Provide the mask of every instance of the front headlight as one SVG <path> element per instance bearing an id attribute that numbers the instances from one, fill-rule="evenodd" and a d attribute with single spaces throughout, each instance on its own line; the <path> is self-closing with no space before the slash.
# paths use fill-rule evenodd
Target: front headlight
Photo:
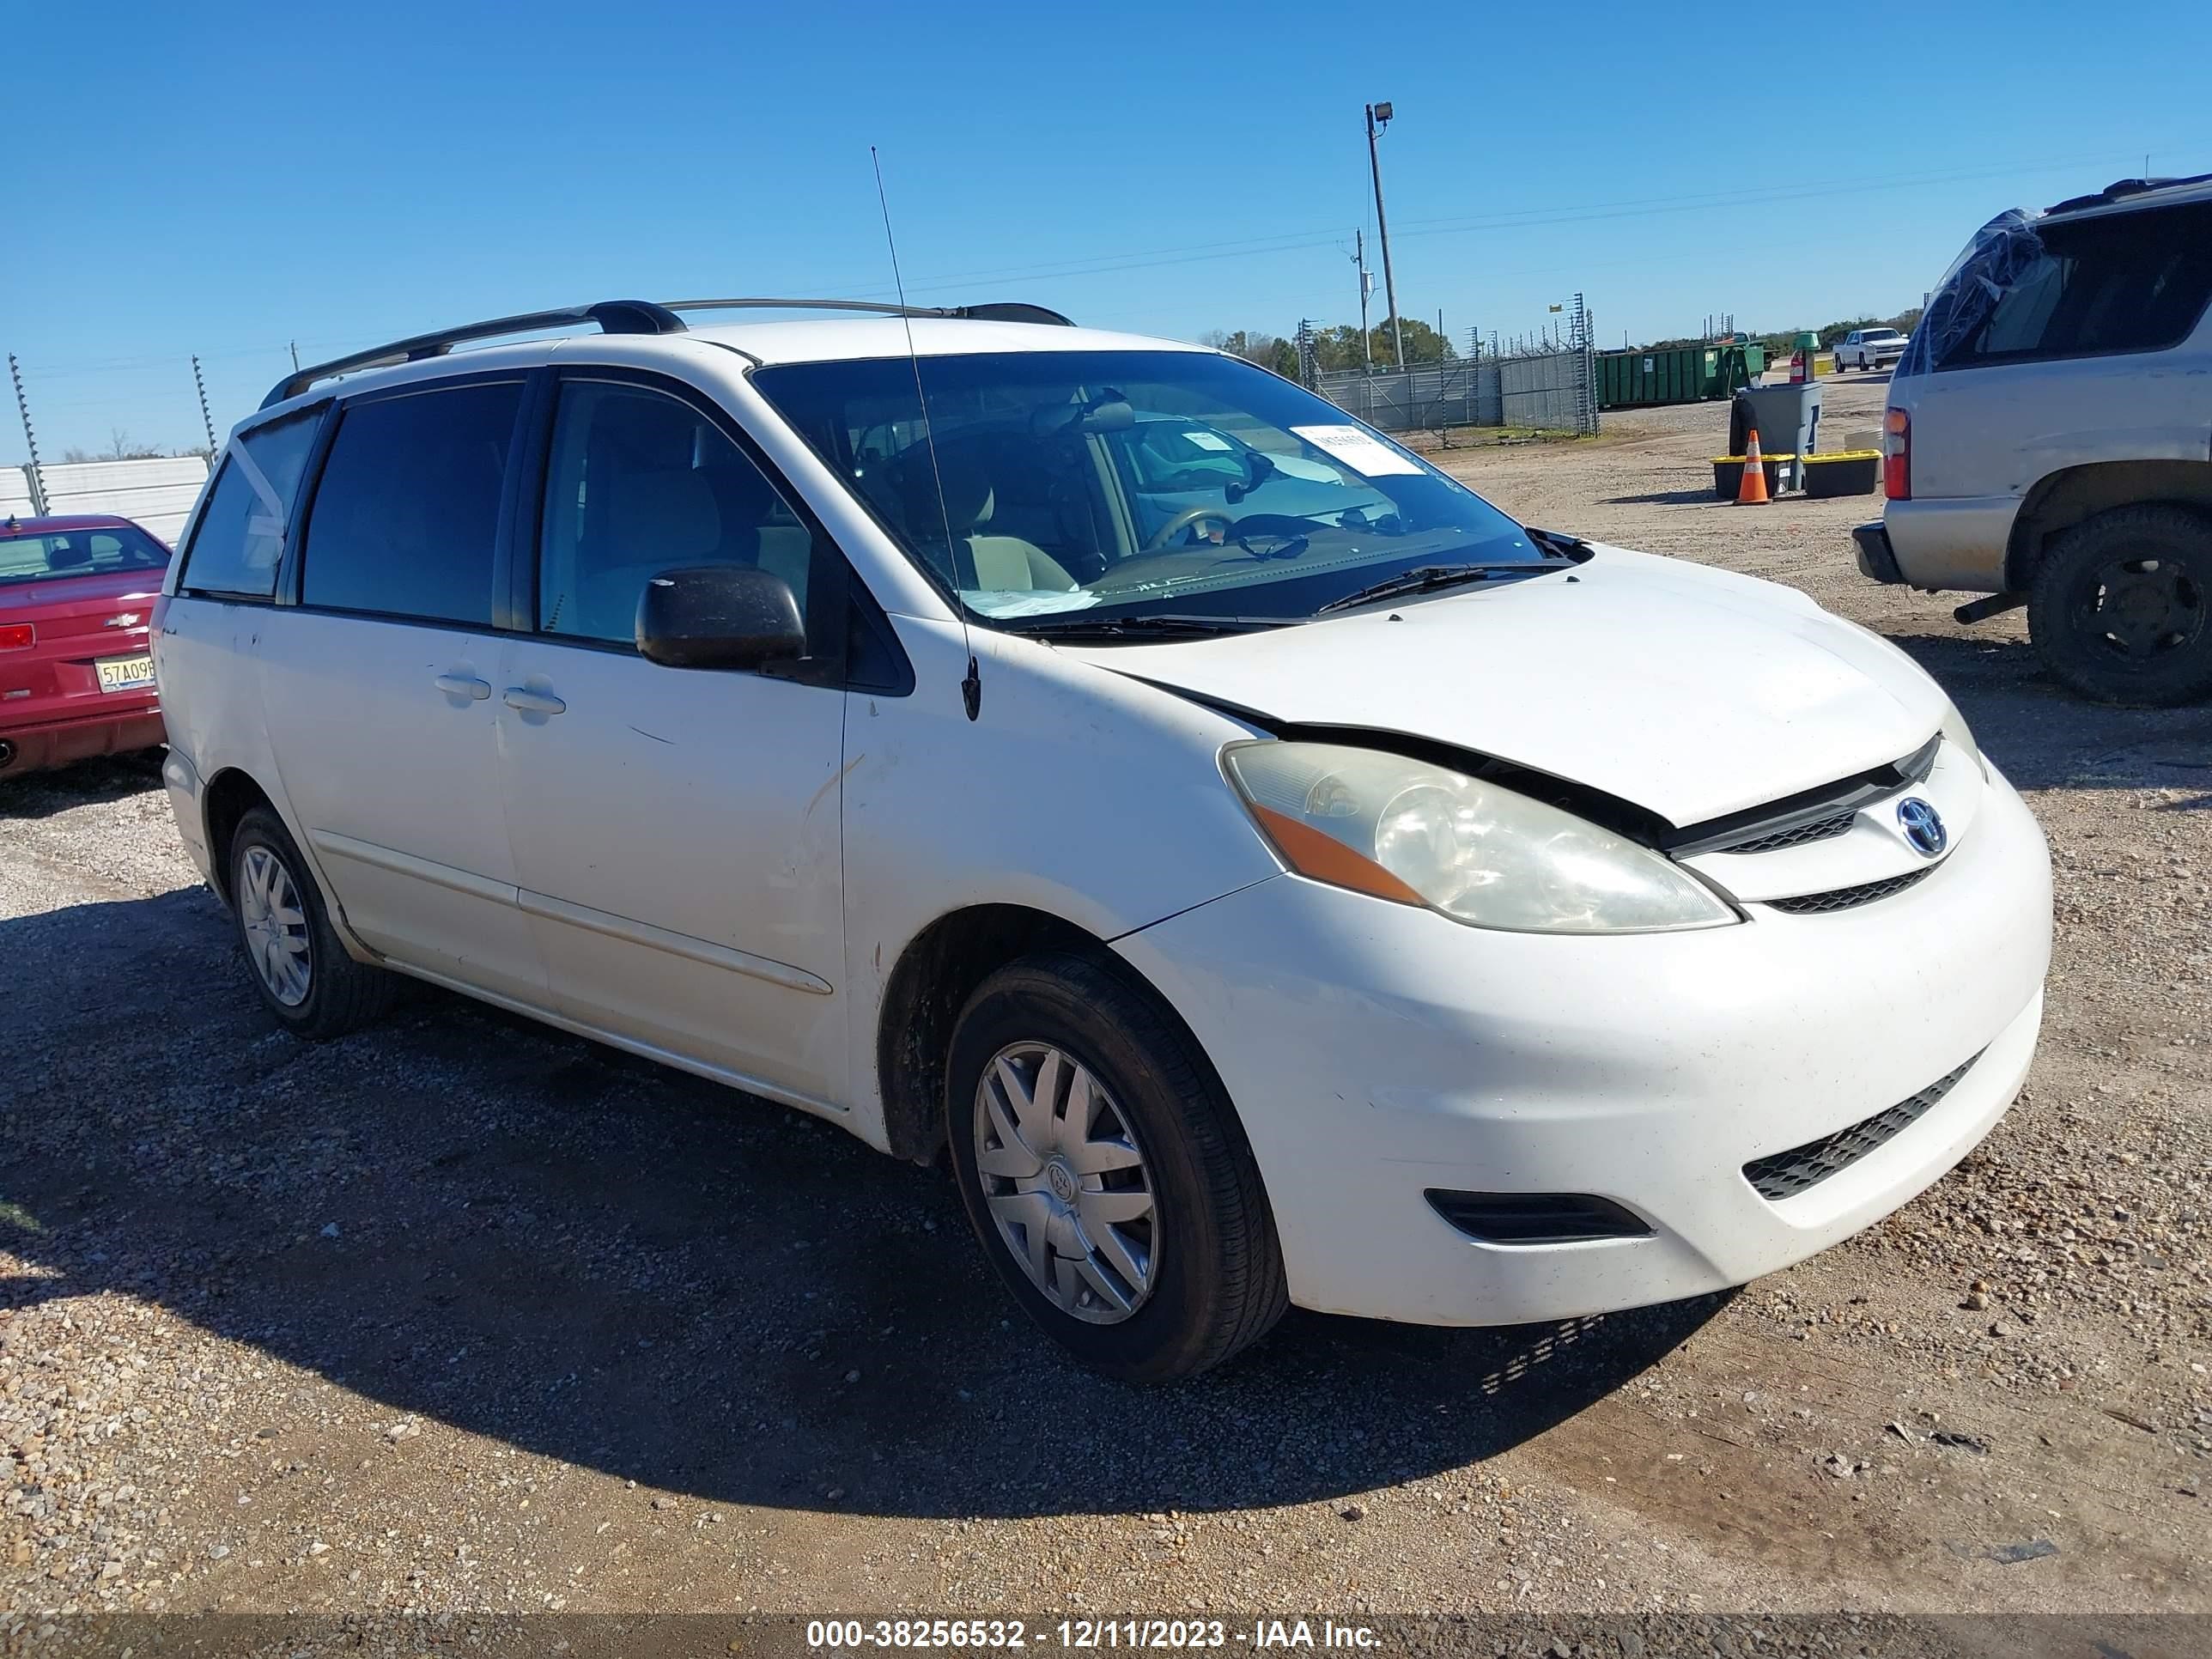
<path id="1" fill-rule="evenodd" d="M 1646 933 L 1714 927 L 1736 921 L 1738 915 L 1712 891 L 1662 855 L 1570 813 L 1457 772 L 1387 752 L 1333 744 L 1264 741 L 1236 745 L 1224 751 L 1224 770 L 1286 866 L 1310 878 L 1397 902 L 1426 906 L 1467 924 L 1504 931 L 1594 934 Z"/>
<path id="2" fill-rule="evenodd" d="M 1989 776 L 1989 768 L 1963 715 L 1954 704 L 1947 699 L 1940 731 L 1942 736 L 1946 742 L 1958 748 L 1971 758 L 1986 782 Z"/>

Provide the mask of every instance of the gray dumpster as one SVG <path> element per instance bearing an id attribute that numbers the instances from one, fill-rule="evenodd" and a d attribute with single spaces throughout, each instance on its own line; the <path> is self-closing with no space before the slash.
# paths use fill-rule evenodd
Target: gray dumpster
<path id="1" fill-rule="evenodd" d="M 1749 429 L 1758 429 L 1763 455 L 1790 453 L 1800 455 L 1817 453 L 1817 432 L 1823 390 L 1816 382 L 1742 388 L 1734 395 L 1729 453 L 1742 454 Z M 1786 487 L 1802 488 L 1802 468 L 1794 461 L 1787 466 Z"/>

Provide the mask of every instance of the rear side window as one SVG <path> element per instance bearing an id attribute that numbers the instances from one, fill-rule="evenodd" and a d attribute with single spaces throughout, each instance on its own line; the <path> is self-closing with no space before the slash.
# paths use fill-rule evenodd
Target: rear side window
<path id="1" fill-rule="evenodd" d="M 503 483 L 521 392 L 520 382 L 428 390 L 345 408 L 314 495 L 302 556 L 301 601 L 308 605 L 489 627 L 493 616 L 495 546 Z"/>
<path id="2" fill-rule="evenodd" d="M 271 595 L 301 479 L 326 405 L 319 405 L 234 437 L 219 470 L 186 551 L 179 591 L 233 598 L 268 599 Z"/>
<path id="3" fill-rule="evenodd" d="M 1944 368 L 2158 349 L 2175 346 L 2189 335 L 2212 298 L 2212 204 L 2193 204 L 2036 227 L 2043 251 L 2000 295 L 1984 319 L 1943 357 Z"/>

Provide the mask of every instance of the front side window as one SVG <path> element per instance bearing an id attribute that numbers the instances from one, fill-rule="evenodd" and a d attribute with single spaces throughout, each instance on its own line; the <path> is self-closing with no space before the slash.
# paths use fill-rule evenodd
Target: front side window
<path id="1" fill-rule="evenodd" d="M 546 634 L 614 643 L 632 642 L 640 596 L 653 574 L 675 568 L 720 563 L 754 565 L 784 579 L 806 617 L 813 536 L 757 465 L 704 415 L 676 398 L 623 383 L 571 381 L 562 391 L 548 474 L 538 590 L 538 627 Z"/>
<path id="2" fill-rule="evenodd" d="M 273 593 L 277 566 L 288 538 L 299 485 L 326 405 L 317 405 L 232 437 L 185 552 L 179 590 L 224 597 L 267 600 Z"/>
<path id="3" fill-rule="evenodd" d="M 117 528 L 12 534 L 0 529 L 0 586 L 49 580 L 128 571 L 158 571 L 167 567 L 169 550 L 137 528 Z"/>
<path id="4" fill-rule="evenodd" d="M 429 390 L 353 404 L 344 410 L 313 498 L 302 552 L 301 602 L 307 605 L 484 627 L 492 625 L 495 547 L 501 496 L 520 397 L 519 381 Z"/>
<path id="5" fill-rule="evenodd" d="M 980 618 L 1009 623 L 1107 606 L 1112 613 L 1295 621 L 1398 573 L 1442 563 L 1534 569 L 1555 563 L 1515 524 L 1476 495 L 1310 392 L 1239 360 L 1211 353 L 1165 350 L 977 354 L 921 358 L 928 426 L 915 391 L 916 364 L 904 358 L 785 365 L 756 371 L 756 384 L 904 547 Z"/>

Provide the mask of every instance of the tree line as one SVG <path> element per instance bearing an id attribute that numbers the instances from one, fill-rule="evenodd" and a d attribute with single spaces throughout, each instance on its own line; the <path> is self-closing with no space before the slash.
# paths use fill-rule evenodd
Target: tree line
<path id="1" fill-rule="evenodd" d="M 212 453 L 204 443 L 172 451 L 142 442 L 118 427 L 112 429 L 109 446 L 96 453 L 81 447 L 72 447 L 63 451 L 59 464 L 67 465 L 197 456 L 210 459 Z"/>
<path id="2" fill-rule="evenodd" d="M 1834 321 L 1816 330 L 1820 349 L 1828 350 L 1853 331 L 1887 326 L 1908 336 L 1922 317 L 1922 307 L 1911 307 L 1892 317 L 1865 316 Z M 1771 356 L 1786 356 L 1793 351 L 1799 330 L 1786 330 L 1744 337 L 1765 347 Z M 1635 349 L 1653 351 L 1704 345 L 1710 343 L 1700 337 L 1688 337 L 1659 341 Z"/>
<path id="3" fill-rule="evenodd" d="M 1364 350 L 1360 329 L 1354 325 L 1338 325 L 1315 331 L 1315 349 L 1319 368 L 1323 371 L 1372 366 L 1379 369 L 1395 367 L 1398 359 L 1388 321 L 1370 327 Z M 1299 365 L 1296 341 L 1263 331 L 1241 329 L 1231 331 L 1215 330 L 1200 335 L 1198 343 L 1224 350 L 1293 380 L 1299 377 Z M 1411 317 L 1400 318 L 1407 363 L 1416 365 L 1455 360 L 1458 356 L 1449 340 L 1428 324 Z"/>
<path id="4" fill-rule="evenodd" d="M 1387 320 L 1369 328 L 1364 349 L 1359 327 L 1340 324 L 1316 331 L 1315 343 L 1319 368 L 1325 371 L 1369 367 L 1384 370 L 1397 365 L 1395 345 Z M 1199 343 L 1235 355 L 1292 380 L 1300 377 L 1296 341 L 1263 330 L 1212 331 L 1199 336 Z M 1457 360 L 1458 355 L 1449 339 L 1414 317 L 1401 317 L 1407 363 L 1416 365 Z M 1908 335 L 1919 320 L 1922 308 L 1914 306 L 1891 318 L 1867 316 L 1834 321 L 1816 331 L 1821 349 L 1828 349 L 1854 330 L 1887 325 Z M 1765 346 L 1771 356 L 1788 356 L 1799 330 L 1788 330 L 1745 337 Z M 1632 349 L 1655 351 L 1708 344 L 1703 337 L 1684 337 L 1651 342 Z"/>

